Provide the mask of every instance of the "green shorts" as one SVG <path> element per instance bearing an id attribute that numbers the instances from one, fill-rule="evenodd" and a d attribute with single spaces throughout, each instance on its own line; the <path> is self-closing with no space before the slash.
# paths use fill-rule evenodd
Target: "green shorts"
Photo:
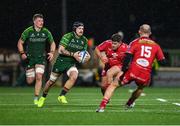
<path id="1" fill-rule="evenodd" d="M 64 61 L 61 59 L 57 58 L 57 59 L 54 65 L 53 66 L 52 72 L 60 74 L 66 72 L 68 70 L 73 66 L 75 66 L 75 63 L 70 62 L 66 61 Z"/>
<path id="2" fill-rule="evenodd" d="M 36 64 L 38 64 L 45 65 L 46 63 L 45 56 L 40 56 L 36 57 L 28 56 L 27 60 L 26 64 L 27 62 L 26 67 L 27 69 L 34 68 Z"/>

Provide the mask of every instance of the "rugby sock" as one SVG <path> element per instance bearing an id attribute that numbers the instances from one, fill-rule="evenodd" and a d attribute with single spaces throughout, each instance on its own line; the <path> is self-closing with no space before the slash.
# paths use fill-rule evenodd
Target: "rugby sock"
<path id="1" fill-rule="evenodd" d="M 34 100 L 38 100 L 38 95 L 35 95 L 34 98 Z"/>
<path id="2" fill-rule="evenodd" d="M 105 108 L 109 100 L 105 98 L 104 97 L 100 105 L 100 108 Z"/>
<path id="3" fill-rule="evenodd" d="M 43 92 L 43 93 L 42 97 L 46 98 L 47 94 Z"/>
<path id="4" fill-rule="evenodd" d="M 134 98 L 129 98 L 129 99 L 126 104 L 126 105 L 130 106 L 135 100 Z"/>
<path id="5" fill-rule="evenodd" d="M 70 90 L 65 87 L 63 87 L 63 89 L 60 94 L 60 96 L 64 95 L 62 96 L 66 95 L 66 93 Z"/>

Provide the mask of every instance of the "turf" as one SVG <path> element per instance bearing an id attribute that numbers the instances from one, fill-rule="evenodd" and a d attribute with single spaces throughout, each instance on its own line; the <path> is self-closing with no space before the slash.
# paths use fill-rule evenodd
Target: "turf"
<path id="1" fill-rule="evenodd" d="M 73 125 L 71 124 L 78 125 L 128 125 L 132 124 L 137 125 L 152 125 L 156 124 L 159 125 L 180 124 L 180 106 L 171 103 L 180 103 L 180 88 L 146 88 L 144 91 L 146 95 L 141 97 L 136 101 L 136 105 L 133 109 L 129 110 L 124 110 L 124 105 L 128 98 L 131 94 L 129 91 L 130 87 L 121 88 L 117 89 L 113 97 L 107 107 L 104 113 L 96 113 L 95 111 L 99 104 L 102 98 L 99 87 L 90 88 L 84 87 L 76 87 L 71 90 L 67 95 L 67 99 L 69 103 L 65 105 L 58 103 L 57 98 L 61 88 L 56 87 L 52 88 L 46 100 L 45 106 L 42 108 L 37 108 L 33 103 L 33 87 L 23 88 L 0 87 L 0 125 L 11 124 L 23 125 L 36 124 L 34 125 L 42 124 L 40 125 L 49 124 L 47 125 L 53 124 L 66 125 L 64 124 Z M 157 98 L 166 99 L 168 102 L 162 102 L 157 100 Z"/>

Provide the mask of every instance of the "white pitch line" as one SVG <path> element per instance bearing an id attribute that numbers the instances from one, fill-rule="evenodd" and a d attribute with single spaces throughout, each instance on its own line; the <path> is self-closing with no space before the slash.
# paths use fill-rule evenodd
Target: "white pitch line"
<path id="1" fill-rule="evenodd" d="M 180 103 L 171 103 L 178 106 L 180 106 Z"/>
<path id="2" fill-rule="evenodd" d="M 159 98 L 155 99 L 162 102 L 167 102 L 167 100 L 165 99 Z"/>

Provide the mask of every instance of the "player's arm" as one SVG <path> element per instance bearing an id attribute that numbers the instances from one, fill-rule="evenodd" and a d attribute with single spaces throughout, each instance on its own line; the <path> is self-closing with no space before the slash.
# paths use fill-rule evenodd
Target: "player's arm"
<path id="1" fill-rule="evenodd" d="M 124 72 L 128 69 L 129 65 L 130 62 L 133 56 L 131 53 L 126 53 L 123 63 L 122 70 Z"/>
<path id="2" fill-rule="evenodd" d="M 104 64 L 108 62 L 108 59 L 104 53 L 104 56 L 98 48 L 97 46 L 95 49 L 95 53 L 99 58 L 102 62 L 103 64 L 104 62 Z"/>
<path id="3" fill-rule="evenodd" d="M 156 57 L 158 61 L 158 62 L 161 66 L 165 66 L 166 64 L 166 60 L 163 53 L 162 49 L 158 46 L 159 49 L 158 50 Z"/>
<path id="4" fill-rule="evenodd" d="M 60 45 L 58 50 L 59 54 L 65 55 L 66 56 L 70 56 L 74 57 L 74 54 L 76 53 L 66 50 L 66 48 L 62 45 Z"/>
<path id="5" fill-rule="evenodd" d="M 65 49 L 66 48 L 62 45 L 60 45 L 58 50 L 59 54 L 60 54 L 73 57 L 79 62 L 80 62 L 80 58 L 78 57 L 80 57 L 79 52 L 80 51 L 78 51 L 74 53 L 75 52 L 71 52 Z"/>
<path id="6" fill-rule="evenodd" d="M 27 59 L 27 56 L 24 50 L 24 49 L 23 45 L 26 39 L 27 34 L 26 36 L 27 32 L 28 31 L 24 31 L 21 36 L 19 40 L 18 39 L 17 47 L 22 59 L 23 60 Z"/>
<path id="7" fill-rule="evenodd" d="M 48 57 L 48 60 L 51 61 L 53 60 L 51 59 L 53 59 L 56 47 L 56 45 L 54 41 L 53 37 L 51 33 L 48 29 L 46 29 L 47 35 L 47 41 L 49 42 L 50 46 L 50 51 L 51 52 L 47 53 Z"/>
<path id="8" fill-rule="evenodd" d="M 51 61 L 53 60 L 51 59 L 53 59 L 56 47 L 56 45 L 54 41 L 52 43 L 51 41 L 50 48 L 50 52 L 48 54 L 48 60 Z"/>

